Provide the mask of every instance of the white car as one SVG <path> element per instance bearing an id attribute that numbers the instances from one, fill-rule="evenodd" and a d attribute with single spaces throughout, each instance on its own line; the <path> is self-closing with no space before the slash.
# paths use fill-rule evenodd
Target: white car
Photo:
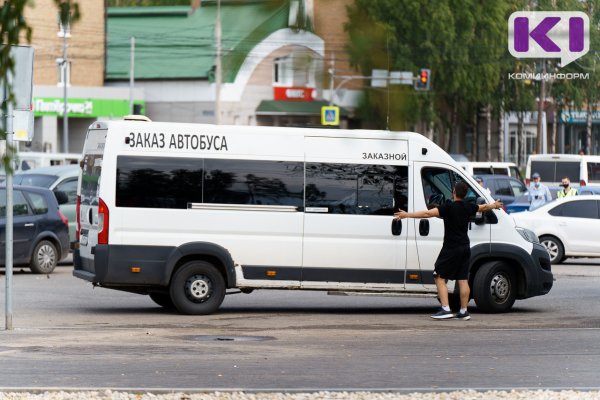
<path id="1" fill-rule="evenodd" d="M 600 257 L 600 238 L 598 234 L 600 230 L 600 195 L 582 195 L 558 199 L 535 210 L 512 214 L 517 225 L 531 230 L 539 237 L 540 241 L 547 249 L 552 263 L 557 264 L 562 262 L 568 257 Z"/>

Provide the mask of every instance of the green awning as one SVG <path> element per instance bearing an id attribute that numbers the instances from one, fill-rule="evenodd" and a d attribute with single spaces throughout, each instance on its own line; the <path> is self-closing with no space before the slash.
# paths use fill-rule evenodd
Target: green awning
<path id="1" fill-rule="evenodd" d="M 271 100 L 262 100 L 256 110 L 256 115 L 287 115 L 310 116 L 321 115 L 321 107 L 330 105 L 325 101 L 293 101 Z M 340 117 L 347 117 L 349 113 L 345 109 L 340 107 Z"/>

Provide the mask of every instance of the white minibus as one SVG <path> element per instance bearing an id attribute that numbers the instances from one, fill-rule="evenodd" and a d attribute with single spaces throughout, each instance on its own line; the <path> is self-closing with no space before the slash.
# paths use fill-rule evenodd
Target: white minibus
<path id="1" fill-rule="evenodd" d="M 589 185 L 600 185 L 600 156 L 596 155 L 554 154 L 541 154 L 537 155 L 530 155 L 528 159 L 526 171 L 526 180 L 528 185 L 532 174 L 536 172 L 540 174 L 541 182 L 549 186 L 559 186 L 564 177 L 569 177 L 572 186 L 577 187 Z"/>
<path id="2" fill-rule="evenodd" d="M 466 201 L 494 201 L 448 154 L 421 134 L 402 132 L 247 126 L 231 126 L 129 121 L 95 121 L 87 131 L 79 183 L 78 218 L 79 248 L 74 251 L 74 275 L 99 286 L 147 295 L 160 306 L 173 307 L 183 314 L 207 314 L 217 311 L 229 289 L 245 293 L 258 289 L 324 290 L 333 294 L 437 297 L 432 271 L 445 234 L 442 219 L 392 221 L 394 210 L 420 210 L 452 200 L 453 183 L 464 180 L 470 188 Z M 516 227 L 513 218 L 501 210 L 493 210 L 472 222 L 469 233 L 472 249 L 470 281 L 477 308 L 486 312 L 508 312 L 516 300 L 547 294 L 554 283 L 548 254 L 531 231 Z M 452 301 L 459 301 L 456 289 Z"/>

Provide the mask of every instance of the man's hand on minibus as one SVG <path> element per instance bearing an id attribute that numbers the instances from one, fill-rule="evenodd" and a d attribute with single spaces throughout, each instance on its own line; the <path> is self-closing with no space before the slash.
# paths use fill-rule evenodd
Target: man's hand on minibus
<path id="1" fill-rule="evenodd" d="M 408 212 L 407 212 L 403 210 L 399 209 L 398 212 L 394 213 L 394 220 L 398 220 L 408 218 Z"/>

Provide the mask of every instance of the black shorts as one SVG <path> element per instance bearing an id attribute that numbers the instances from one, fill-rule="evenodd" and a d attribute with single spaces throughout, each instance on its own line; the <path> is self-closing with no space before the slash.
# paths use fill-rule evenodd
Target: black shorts
<path id="1" fill-rule="evenodd" d="M 443 247 L 436 261 L 435 266 L 434 275 L 437 275 L 445 279 L 454 280 L 464 280 L 468 279 L 470 258 L 470 246 L 464 246 L 462 247 L 457 247 L 451 248 Z"/>

